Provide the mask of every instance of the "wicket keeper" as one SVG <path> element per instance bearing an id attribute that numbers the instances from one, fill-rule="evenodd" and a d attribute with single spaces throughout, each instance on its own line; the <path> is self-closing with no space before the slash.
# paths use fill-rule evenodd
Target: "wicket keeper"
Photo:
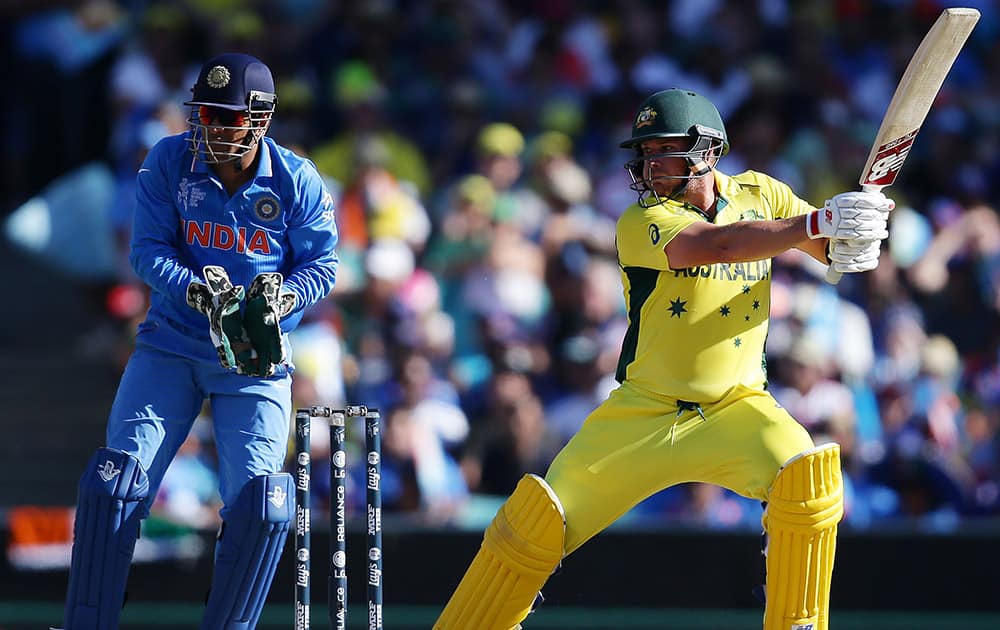
<path id="1" fill-rule="evenodd" d="M 763 630 L 826 630 L 837 527 L 843 512 L 843 488 L 838 444 L 815 445 L 806 430 L 767 392 L 764 353 L 770 303 L 771 258 L 789 249 L 797 248 L 845 274 L 875 269 L 892 202 L 880 193 L 847 192 L 834 196 L 819 210 L 800 199 L 783 183 L 754 170 L 730 177 L 715 168 L 730 147 L 725 128 L 715 105 L 689 90 L 671 89 L 652 94 L 639 106 L 629 138 L 620 145 L 635 152 L 626 166 L 639 198 L 618 220 L 616 238 L 629 322 L 616 373 L 620 385 L 589 417 L 552 463 L 545 478 L 526 474 L 487 529 L 482 546 L 435 625 L 436 630 L 508 630 L 520 627 L 544 583 L 560 561 L 645 498 L 675 484 L 694 481 L 715 484 L 766 504 L 762 520 L 766 538 L 766 602 Z"/>
<path id="2" fill-rule="evenodd" d="M 151 289 L 151 307 L 136 336 L 136 347 L 126 366 L 110 413 L 105 446 L 97 449 L 80 480 L 64 622 L 67 630 L 117 629 L 129 568 L 142 519 L 148 514 L 164 474 L 208 398 L 219 463 L 222 526 L 216 546 L 214 571 L 201 627 L 205 630 L 256 627 L 295 511 L 292 476 L 283 472 L 291 411 L 291 363 L 286 351 L 286 333 L 296 327 L 306 307 L 324 298 L 333 287 L 337 265 L 333 201 L 313 164 L 265 136 L 278 103 L 272 75 L 265 63 L 248 55 L 229 52 L 204 64 L 192 91 L 188 132 L 160 139 L 137 172 L 137 198 L 130 258 L 134 270 Z"/>

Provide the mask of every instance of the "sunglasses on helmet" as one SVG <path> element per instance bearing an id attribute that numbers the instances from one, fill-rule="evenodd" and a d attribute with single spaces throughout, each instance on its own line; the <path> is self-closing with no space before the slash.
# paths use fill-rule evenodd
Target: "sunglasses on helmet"
<path id="1" fill-rule="evenodd" d="M 218 125 L 229 127 L 244 127 L 246 120 L 246 112 L 242 111 L 235 111 L 217 107 L 202 105 L 198 107 L 198 118 L 203 125 L 209 126 L 218 121 Z"/>

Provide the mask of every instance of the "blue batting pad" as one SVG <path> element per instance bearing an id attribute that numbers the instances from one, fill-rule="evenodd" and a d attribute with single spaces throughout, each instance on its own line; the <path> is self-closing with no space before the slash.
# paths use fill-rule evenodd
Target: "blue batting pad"
<path id="1" fill-rule="evenodd" d="M 72 630 L 85 629 L 112 630 L 117 628 L 130 564 L 141 521 L 146 515 L 145 499 L 149 488 L 147 475 L 137 459 L 124 451 L 104 447 L 98 449 L 87 465 L 79 484 L 71 568 L 65 610 L 65 628 Z"/>
<path id="2" fill-rule="evenodd" d="M 251 630 L 256 626 L 280 558 L 295 510 L 293 477 L 285 472 L 254 477 L 243 487 L 234 504 L 228 507 L 228 515 L 216 546 L 215 564 L 210 594 L 201 628 L 205 630 Z"/>

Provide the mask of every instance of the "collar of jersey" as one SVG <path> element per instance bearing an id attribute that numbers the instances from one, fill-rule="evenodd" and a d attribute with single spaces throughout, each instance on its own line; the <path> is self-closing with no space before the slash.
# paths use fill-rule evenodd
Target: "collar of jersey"
<path id="1" fill-rule="evenodd" d="M 272 161 L 268 143 L 266 142 L 267 138 L 266 136 L 260 139 L 260 145 L 259 149 L 260 157 L 255 178 L 266 177 L 272 177 Z M 193 160 L 191 171 L 193 173 L 203 173 L 210 174 L 209 165 L 199 160 Z"/>
<path id="2" fill-rule="evenodd" d="M 716 218 L 729 204 L 728 198 L 736 196 L 741 188 L 740 184 L 728 176 L 718 170 L 714 170 L 716 185 L 718 196 L 716 207 Z M 693 211 L 707 220 L 709 220 L 708 215 L 699 208 L 688 203 L 668 198 L 662 202 L 666 205 L 682 209 Z"/>
<path id="3" fill-rule="evenodd" d="M 716 188 L 719 196 L 719 201 L 728 205 L 728 199 L 732 198 L 738 195 L 742 188 L 741 184 L 729 176 L 715 169 Z"/>

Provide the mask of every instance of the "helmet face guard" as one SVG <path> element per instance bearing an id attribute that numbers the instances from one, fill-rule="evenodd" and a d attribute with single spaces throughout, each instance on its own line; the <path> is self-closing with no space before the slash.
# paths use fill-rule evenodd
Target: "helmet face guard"
<path id="1" fill-rule="evenodd" d="M 206 104 L 192 104 L 188 119 L 188 123 L 192 130 L 187 139 L 189 149 L 197 160 L 207 164 L 221 164 L 240 159 L 254 148 L 267 131 L 276 101 L 274 94 L 253 91 L 249 94 L 247 108 L 240 110 L 225 106 Z M 229 139 L 241 131 L 247 131 L 242 137 L 234 141 Z"/>
<path id="2" fill-rule="evenodd" d="M 685 151 L 644 154 L 639 146 L 635 147 L 636 157 L 624 165 L 632 180 L 630 188 L 638 194 L 638 204 L 643 207 L 649 207 L 663 203 L 664 198 L 656 191 L 655 181 L 687 181 L 702 177 L 712 170 L 715 162 L 725 151 L 725 139 L 719 131 L 696 124 L 689 134 L 681 136 L 660 136 L 664 138 L 676 137 L 694 139 L 691 148 Z M 650 162 L 671 158 L 685 160 L 688 166 L 689 172 L 683 175 L 653 175 L 653 169 Z M 671 195 L 673 199 L 682 194 L 685 187 L 683 186 Z"/>
<path id="3" fill-rule="evenodd" d="M 273 78 L 269 68 L 256 57 L 240 53 L 223 53 L 205 63 L 192 90 L 192 99 L 184 103 L 192 108 L 187 119 L 191 130 L 187 137 L 189 149 L 198 161 L 208 164 L 221 164 L 239 160 L 252 151 L 266 133 L 277 102 Z"/>
<path id="4" fill-rule="evenodd" d="M 621 143 L 620 147 L 636 150 L 636 156 L 624 165 L 632 180 L 630 188 L 638 193 L 639 204 L 646 208 L 664 201 L 655 188 L 655 181 L 683 180 L 684 184 L 670 194 L 671 198 L 679 198 L 685 191 L 687 182 L 710 173 L 716 161 L 728 152 L 729 143 L 721 116 L 713 104 L 705 98 L 691 91 L 679 89 L 669 89 L 652 94 L 641 105 L 633 123 L 631 137 Z M 641 145 L 648 140 L 671 139 L 689 139 L 690 146 L 687 150 L 644 155 Z M 652 162 L 672 158 L 685 159 L 689 172 L 683 175 L 653 175 Z"/>

